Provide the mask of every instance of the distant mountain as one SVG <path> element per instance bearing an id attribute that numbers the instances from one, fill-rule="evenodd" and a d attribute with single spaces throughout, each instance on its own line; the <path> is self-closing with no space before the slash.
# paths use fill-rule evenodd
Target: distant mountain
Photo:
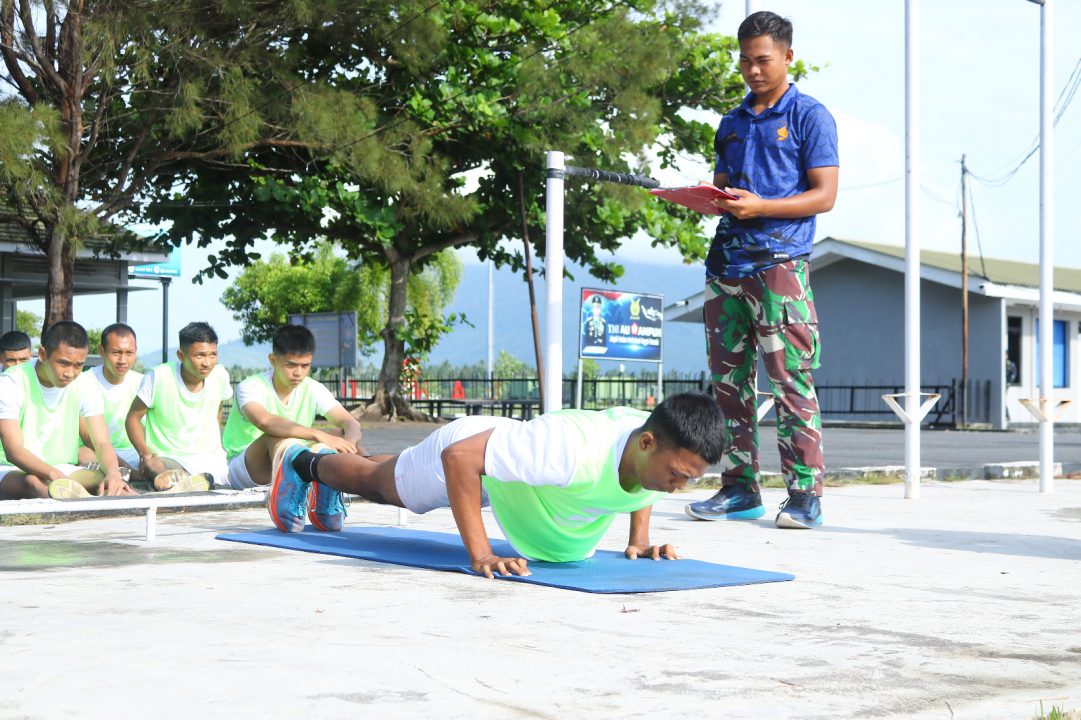
<path id="1" fill-rule="evenodd" d="M 269 343 L 247 346 L 240 340 L 234 340 L 220 344 L 218 348 L 219 354 L 219 362 L 227 367 L 239 366 L 248 369 L 262 369 L 268 367 L 267 356 L 272 348 Z M 162 362 L 161 350 L 159 349 L 140 354 L 139 359 L 145 368 L 152 367 Z M 173 360 L 176 356 L 177 347 L 173 346 L 168 351 L 168 359 Z"/>
<path id="2" fill-rule="evenodd" d="M 580 268 L 571 268 L 575 280 L 566 280 L 564 287 L 564 372 L 569 373 L 576 368 L 581 288 L 611 289 L 664 295 L 664 305 L 683 299 L 703 290 L 704 272 L 701 266 L 650 265 L 643 263 L 624 263 L 625 273 L 616 286 L 604 285 Z M 487 266 L 470 264 L 465 266 L 461 283 L 449 310 L 465 314 L 474 327 L 460 326 L 440 342 L 430 356 L 433 363 L 447 361 L 454 366 L 486 361 L 487 352 Z M 530 365 L 535 365 L 528 288 L 522 276 L 505 270 L 496 272 L 494 278 L 494 357 L 504 350 Z M 664 369 L 695 373 L 706 369 L 704 327 L 697 323 L 670 323 L 664 327 L 663 347 Z M 543 277 L 535 277 L 541 334 L 543 343 L 545 289 Z M 649 365 L 627 362 L 626 371 L 633 372 L 639 367 L 653 369 Z M 618 362 L 600 362 L 602 371 L 618 368 Z"/>

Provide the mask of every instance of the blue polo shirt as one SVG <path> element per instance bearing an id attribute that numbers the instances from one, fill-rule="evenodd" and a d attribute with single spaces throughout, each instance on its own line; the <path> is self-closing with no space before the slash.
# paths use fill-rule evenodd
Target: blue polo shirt
<path id="1" fill-rule="evenodd" d="M 716 173 L 727 173 L 729 187 L 745 189 L 767 199 L 790 197 L 809 189 L 807 170 L 815 167 L 838 166 L 837 135 L 834 119 L 824 106 L 792 85 L 774 106 L 757 115 L 751 110 L 754 94 L 748 94 L 741 105 L 722 118 L 715 137 Z M 707 275 L 713 277 L 745 277 L 794 258 L 807 257 L 811 252 L 816 224 L 814 216 L 796 219 L 758 218 L 740 221 L 725 213 L 721 217 L 706 263 Z"/>

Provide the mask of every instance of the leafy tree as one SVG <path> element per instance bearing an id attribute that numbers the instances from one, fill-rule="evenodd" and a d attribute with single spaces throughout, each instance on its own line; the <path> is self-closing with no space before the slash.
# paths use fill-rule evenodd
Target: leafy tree
<path id="1" fill-rule="evenodd" d="M 85 328 L 89 339 L 89 352 L 92 354 L 96 354 L 100 347 L 103 328 Z"/>
<path id="2" fill-rule="evenodd" d="M 496 378 L 503 378 L 514 379 L 536 377 L 536 369 L 505 350 L 500 350 L 498 357 L 493 361 L 493 376 Z"/>
<path id="3" fill-rule="evenodd" d="M 251 243 L 265 235 L 305 253 L 314 234 L 327 236 L 355 258 L 381 260 L 391 271 L 379 392 L 371 410 L 393 417 L 410 413 L 399 391 L 398 374 L 408 341 L 406 279 L 442 249 L 471 245 L 483 256 L 520 269 L 521 255 L 498 244 L 527 230 L 532 238 L 543 238 L 544 150 L 564 149 L 572 163 L 614 170 L 648 170 L 647 158 L 666 168 L 684 154 L 709 155 L 713 129 L 689 110 L 724 111 L 738 103 L 743 87 L 732 61 L 735 40 L 699 32 L 706 12 L 699 2 L 557 0 L 500 2 L 497 14 L 489 3 L 460 0 L 447 4 L 426 2 L 356 3 L 287 45 L 293 78 L 322 87 L 308 91 L 326 115 L 312 114 L 299 136 L 309 144 L 302 150 L 264 145 L 243 152 L 243 164 L 195 163 L 181 193 L 164 184 L 149 219 L 171 221 L 173 242 L 198 235 L 201 245 L 230 238 L 213 259 L 212 273 L 250 262 Z M 678 246 L 689 260 L 702 259 L 707 246 L 696 215 L 675 205 L 658 203 L 637 189 L 573 182 L 565 217 L 567 255 L 605 281 L 621 275 L 619 263 L 601 262 L 599 251 L 617 251 L 624 238 L 643 229 L 659 244 Z M 276 108 L 260 108 L 253 122 L 271 123 Z M 475 188 L 466 178 L 480 176 Z"/>
<path id="4" fill-rule="evenodd" d="M 254 3 L 214 0 L 192 3 L 175 0 L 69 0 L 0 0 L 0 81 L 8 86 L 0 102 L 0 220 L 19 224 L 49 261 L 44 324 L 72 318 L 72 275 L 76 250 L 93 238 L 101 252 L 114 253 L 136 240 L 115 226 L 137 213 L 140 199 L 151 181 L 167 187 L 183 185 L 186 165 L 195 161 L 228 165 L 249 149 L 270 145 L 306 145 L 295 138 L 297 126 L 308 126 L 311 105 L 284 92 L 273 80 L 286 62 L 283 51 L 308 24 L 334 20 L 333 2 Z M 272 126 L 257 122 L 253 108 L 269 96 L 289 111 Z"/>
<path id="5" fill-rule="evenodd" d="M 16 329 L 25 333 L 33 339 L 39 338 L 42 326 L 42 318 L 34 313 L 28 311 L 16 310 Z"/>
<path id="6" fill-rule="evenodd" d="M 289 314 L 357 310 L 358 346 L 365 356 L 374 352 L 380 329 L 385 326 L 389 276 L 388 268 L 372 263 L 354 264 L 335 254 L 331 244 L 320 243 L 311 257 L 291 260 L 278 253 L 249 265 L 222 295 L 222 302 L 242 325 L 242 340 L 249 345 L 270 340 L 278 327 L 287 321 Z M 452 300 L 462 274 L 461 263 L 452 250 L 437 255 L 423 272 L 413 274 L 408 280 L 407 351 L 418 357 L 426 356 L 442 334 L 464 319 L 455 314 L 444 318 L 443 309 Z"/>

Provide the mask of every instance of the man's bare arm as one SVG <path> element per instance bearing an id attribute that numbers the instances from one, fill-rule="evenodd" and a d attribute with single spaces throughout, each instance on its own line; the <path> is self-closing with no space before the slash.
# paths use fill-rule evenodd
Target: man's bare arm
<path id="1" fill-rule="evenodd" d="M 277 438 L 296 438 L 322 443 L 341 453 L 357 453 L 356 444 L 347 442 L 343 439 L 314 428 L 302 425 L 270 412 L 262 404 L 255 402 L 248 402 L 243 407 L 243 413 L 253 425 L 266 434 Z"/>
<path id="2" fill-rule="evenodd" d="M 336 427 L 342 431 L 342 436 L 345 441 L 353 444 L 359 452 L 361 446 L 362 430 L 360 424 L 342 405 L 338 404 L 327 413 L 327 420 Z"/>
<path id="3" fill-rule="evenodd" d="M 655 560 L 665 558 L 674 560 L 679 558 L 674 546 L 668 543 L 662 546 L 650 545 L 650 539 L 649 528 L 651 516 L 651 505 L 631 513 L 630 520 L 630 529 L 628 545 L 624 555 L 629 559 L 636 559 L 640 557 L 648 557 Z"/>
<path id="4" fill-rule="evenodd" d="M 106 477 L 98 488 L 98 495 L 119 495 L 130 494 L 134 492 L 126 482 L 121 478 L 118 459 L 110 439 L 108 429 L 103 415 L 96 415 L 85 418 L 85 422 L 97 460 Z"/>
<path id="5" fill-rule="evenodd" d="M 133 401 L 125 421 L 125 429 L 132 445 L 144 462 L 154 455 L 146 443 L 143 420 L 149 409 L 140 398 L 136 397 Z"/>
<path id="6" fill-rule="evenodd" d="M 463 542 L 470 557 L 473 570 L 493 579 L 495 572 L 525 576 L 529 574 L 526 559 L 500 557 L 495 555 L 489 543 L 481 514 L 482 490 L 482 475 L 484 471 L 484 456 L 487 442 L 493 431 L 489 430 L 457 442 L 444 449 L 441 456 L 451 508 Z"/>

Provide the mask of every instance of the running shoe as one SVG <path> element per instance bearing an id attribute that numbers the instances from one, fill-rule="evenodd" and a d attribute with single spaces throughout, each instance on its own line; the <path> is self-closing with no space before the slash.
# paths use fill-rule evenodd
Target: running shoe
<path id="1" fill-rule="evenodd" d="M 61 500 L 82 499 L 94 497 L 82 484 L 70 478 L 62 477 L 49 483 L 48 488 L 49 496 L 54 499 Z"/>
<path id="2" fill-rule="evenodd" d="M 777 527 L 793 529 L 811 529 L 822 524 L 821 506 L 819 497 L 811 493 L 797 492 L 792 492 L 787 500 L 780 505 L 780 510 L 775 521 Z"/>
<path id="3" fill-rule="evenodd" d="M 342 493 L 333 489 L 321 482 L 311 482 L 308 498 L 308 517 L 314 527 L 322 531 L 335 532 L 341 531 L 347 512 Z M 336 452 L 323 443 L 316 443 L 310 448 L 311 452 L 322 454 L 331 454 Z"/>
<path id="4" fill-rule="evenodd" d="M 163 492 L 170 491 L 173 487 L 178 485 L 191 476 L 186 470 L 179 468 L 167 470 L 155 476 L 152 482 L 152 490 L 159 492 Z"/>
<path id="5" fill-rule="evenodd" d="M 292 461 L 300 453 L 307 449 L 300 440 L 290 443 L 282 443 L 275 452 L 272 467 L 272 478 L 267 498 L 267 507 L 274 525 L 282 532 L 295 533 L 304 531 L 307 500 L 310 483 L 304 481 L 292 467 Z"/>
<path id="6" fill-rule="evenodd" d="M 761 518 L 765 513 L 760 493 L 750 491 L 739 485 L 729 485 L 723 487 L 710 499 L 685 505 L 685 512 L 689 517 L 700 520 L 751 520 Z"/>
<path id="7" fill-rule="evenodd" d="M 207 476 L 203 474 L 191 475 L 185 472 L 179 477 L 167 489 L 160 491 L 160 494 L 175 494 L 197 492 L 204 492 L 211 489 L 211 483 Z"/>

